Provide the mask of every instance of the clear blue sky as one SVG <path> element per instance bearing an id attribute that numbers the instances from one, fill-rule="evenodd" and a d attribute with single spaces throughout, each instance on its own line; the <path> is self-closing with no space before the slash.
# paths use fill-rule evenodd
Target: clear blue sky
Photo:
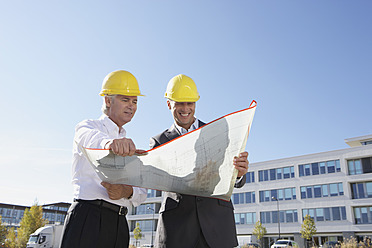
<path id="1" fill-rule="evenodd" d="M 258 105 L 247 147 L 250 163 L 345 148 L 344 138 L 372 134 L 371 96 L 372 84 L 372 0 L 318 0 L 314 1 L 296 0 L 257 0 L 155 1 L 151 0 L 133 1 L 0 1 L 0 72 L 2 117 L 0 124 L 1 139 L 0 160 L 1 171 L 0 202 L 30 205 L 37 199 L 40 204 L 72 200 L 71 173 L 71 148 L 75 125 L 83 119 L 100 117 L 102 99 L 98 94 L 104 77 L 110 72 L 119 69 L 129 70 L 137 77 L 141 89 L 146 96 L 139 99 L 139 108 L 132 122 L 126 126 L 128 134 L 139 148 L 147 149 L 149 138 L 169 127 L 173 120 L 163 97 L 167 82 L 175 75 L 182 73 L 192 77 L 198 86 L 201 98 L 197 104 L 196 116 L 207 122 L 234 111 L 248 107 L 252 100 L 256 100 Z"/>

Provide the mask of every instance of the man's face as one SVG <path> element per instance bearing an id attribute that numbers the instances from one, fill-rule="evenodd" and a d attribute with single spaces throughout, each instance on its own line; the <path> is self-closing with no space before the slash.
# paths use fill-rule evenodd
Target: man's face
<path id="1" fill-rule="evenodd" d="M 178 125 L 188 130 L 193 123 L 195 118 L 194 118 L 196 103 L 194 102 L 177 102 L 169 100 L 167 101 L 168 107 L 171 111 L 173 115 L 174 119 Z"/>
<path id="2" fill-rule="evenodd" d="M 108 117 L 120 127 L 129 122 L 130 122 L 134 115 L 137 109 L 137 96 L 131 96 L 117 95 L 113 97 L 105 97 L 106 105 L 108 107 L 108 111 L 107 113 Z"/>

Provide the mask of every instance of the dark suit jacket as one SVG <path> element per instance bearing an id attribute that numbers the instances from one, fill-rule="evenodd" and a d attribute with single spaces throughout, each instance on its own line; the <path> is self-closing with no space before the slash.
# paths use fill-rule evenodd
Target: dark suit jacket
<path id="1" fill-rule="evenodd" d="M 155 247 L 162 248 L 194 248 L 199 238 L 200 233 L 202 232 L 208 244 L 212 248 L 230 248 L 238 245 L 236 234 L 235 222 L 232 203 L 214 198 L 210 198 L 187 195 L 169 192 L 166 192 L 162 205 L 159 212 L 160 212 L 155 241 Z M 150 147 L 153 148 L 174 139 L 180 135 L 174 125 L 171 128 L 166 130 L 162 133 L 150 139 Z M 242 187 L 245 182 L 245 177 L 234 187 Z M 199 121 L 199 126 L 206 124 Z"/>

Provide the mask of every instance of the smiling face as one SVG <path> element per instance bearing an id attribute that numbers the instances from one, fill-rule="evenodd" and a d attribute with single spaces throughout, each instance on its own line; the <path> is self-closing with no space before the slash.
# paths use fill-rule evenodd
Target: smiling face
<path id="1" fill-rule="evenodd" d="M 168 107 L 171 111 L 175 121 L 178 125 L 188 130 L 191 126 L 195 120 L 195 116 L 194 118 L 196 103 L 194 102 L 177 102 L 170 100 L 167 101 Z"/>
<path id="2" fill-rule="evenodd" d="M 129 122 L 130 122 L 134 115 L 137 109 L 137 96 L 132 96 L 116 95 L 112 97 L 106 96 L 105 99 L 106 105 L 108 108 L 107 112 L 107 116 L 120 127 Z"/>

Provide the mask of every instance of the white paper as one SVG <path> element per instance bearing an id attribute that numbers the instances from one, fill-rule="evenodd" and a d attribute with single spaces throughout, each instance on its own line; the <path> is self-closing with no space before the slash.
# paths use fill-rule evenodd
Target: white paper
<path id="1" fill-rule="evenodd" d="M 249 108 L 227 115 L 209 123 L 196 130 L 192 131 L 158 147 L 148 151 L 146 155 L 124 157 L 115 155 L 108 150 L 82 148 L 85 154 L 102 180 L 114 184 L 122 184 L 192 195 L 230 200 L 237 175 L 237 171 L 233 165 L 234 156 L 238 156 L 240 152 L 244 151 L 256 108 L 256 102 L 253 100 Z"/>

